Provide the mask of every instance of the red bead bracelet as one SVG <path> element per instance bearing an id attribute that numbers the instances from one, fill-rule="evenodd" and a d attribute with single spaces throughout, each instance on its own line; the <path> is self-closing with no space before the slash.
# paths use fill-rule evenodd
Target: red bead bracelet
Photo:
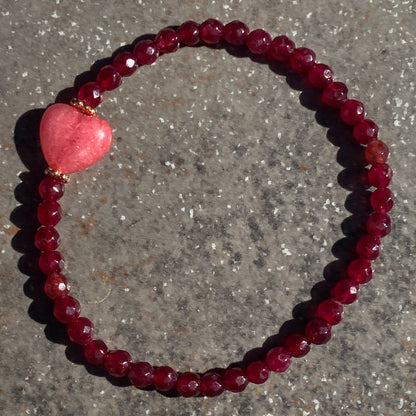
<path id="1" fill-rule="evenodd" d="M 237 20 L 224 25 L 219 20 L 209 19 L 200 24 L 188 20 L 176 29 L 164 28 L 152 39 L 140 40 L 130 50 L 119 53 L 113 58 L 112 63 L 101 68 L 95 80 L 82 85 L 76 97 L 70 104 L 54 104 L 46 109 L 40 124 L 40 138 L 42 150 L 49 167 L 39 186 L 39 192 L 42 199 L 37 212 L 40 225 L 35 236 L 35 245 L 40 252 L 39 266 L 45 276 L 44 293 L 54 301 L 53 314 L 58 321 L 66 325 L 68 337 L 74 343 L 82 346 L 86 361 L 92 365 L 101 366 L 113 377 L 127 377 L 133 385 L 139 388 L 153 387 L 162 392 L 175 391 L 184 398 L 201 395 L 210 397 L 220 395 L 224 390 L 242 392 L 250 382 L 257 384 L 264 383 L 272 372 L 285 372 L 289 367 L 293 357 L 303 357 L 308 353 L 312 344 L 324 344 L 330 340 L 332 327 L 340 322 L 343 316 L 343 305 L 353 303 L 357 298 L 360 285 L 368 282 L 372 277 L 372 261 L 378 257 L 381 248 L 380 239 L 390 232 L 391 222 L 388 213 L 393 207 L 394 200 L 392 192 L 387 188 L 392 178 L 392 170 L 386 162 L 389 154 L 388 147 L 378 139 L 378 127 L 372 120 L 366 119 L 363 103 L 347 97 L 348 90 L 345 84 L 333 80 L 333 72 L 329 66 L 316 62 L 316 53 L 305 47 L 296 48 L 294 42 L 284 35 L 273 38 L 262 29 L 250 31 L 244 23 Z M 69 179 L 68 175 L 89 166 L 101 158 L 111 145 L 111 128 L 104 120 L 95 116 L 95 108 L 101 103 L 104 92 L 117 88 L 125 77 L 132 75 L 139 66 L 153 64 L 160 55 L 174 52 L 182 45 L 214 45 L 219 43 L 245 48 L 253 55 L 263 56 L 271 62 L 277 62 L 288 71 L 294 73 L 319 93 L 322 105 L 337 111 L 341 121 L 350 127 L 352 139 L 362 147 L 366 163 L 371 166 L 366 171 L 365 183 L 367 188 L 373 187 L 370 199 L 371 211 L 355 246 L 355 255 L 338 281 L 332 283 L 327 297 L 319 301 L 301 329 L 287 335 L 280 344 L 264 352 L 262 359 L 237 367 L 209 371 L 203 374 L 188 372 L 178 373 L 169 366 L 154 367 L 146 362 L 133 362 L 131 355 L 125 350 L 110 350 L 102 340 L 94 338 L 94 326 L 90 320 L 80 315 L 80 303 L 70 295 L 70 284 L 63 274 L 64 260 L 58 249 L 60 238 L 55 227 L 61 219 L 61 209 L 58 200 L 64 195 L 64 185 Z"/>

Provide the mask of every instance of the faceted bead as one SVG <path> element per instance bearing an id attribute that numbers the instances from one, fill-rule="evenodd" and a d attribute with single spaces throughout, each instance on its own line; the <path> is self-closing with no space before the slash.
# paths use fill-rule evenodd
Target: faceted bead
<path id="1" fill-rule="evenodd" d="M 154 42 L 158 48 L 161 53 L 171 53 L 176 51 L 180 47 L 179 37 L 175 30 L 171 28 L 163 28 L 156 36 Z"/>
<path id="2" fill-rule="evenodd" d="M 64 183 L 57 179 L 52 176 L 48 175 L 40 182 L 38 189 L 39 194 L 43 200 L 54 201 L 59 200 L 63 196 L 64 192 Z"/>
<path id="3" fill-rule="evenodd" d="M 122 77 L 112 65 L 107 65 L 102 67 L 98 73 L 97 78 L 97 82 L 102 90 L 106 90 L 108 91 L 113 90 L 121 85 L 122 81 Z"/>
<path id="4" fill-rule="evenodd" d="M 387 188 L 383 188 L 374 190 L 370 197 L 370 202 L 372 207 L 375 211 L 382 212 L 389 212 L 393 208 L 394 204 L 394 196 L 391 190 Z"/>
<path id="5" fill-rule="evenodd" d="M 291 363 L 291 359 L 292 357 L 290 353 L 282 346 L 278 346 L 273 348 L 269 350 L 266 356 L 266 363 L 270 370 L 277 372 L 282 372 L 286 371 L 289 367 Z"/>
<path id="6" fill-rule="evenodd" d="M 156 389 L 160 391 L 169 391 L 175 388 L 177 382 L 178 376 L 176 372 L 172 368 L 168 366 L 157 367 L 154 371 L 154 376 L 153 383 Z"/>
<path id="7" fill-rule="evenodd" d="M 376 163 L 369 169 L 368 174 L 368 178 L 371 186 L 378 188 L 385 188 L 389 185 L 391 181 L 393 176 L 393 172 L 389 165 L 385 163 Z"/>
<path id="8" fill-rule="evenodd" d="M 43 274 L 48 275 L 61 272 L 65 266 L 65 262 L 63 257 L 60 252 L 56 251 L 48 251 L 40 254 L 39 260 L 39 266 Z"/>
<path id="9" fill-rule="evenodd" d="M 140 388 L 145 388 L 149 386 L 153 383 L 154 371 L 153 367 L 150 363 L 146 362 L 138 362 L 132 364 L 128 373 L 128 377 L 131 382 L 135 387 Z"/>
<path id="10" fill-rule="evenodd" d="M 298 333 L 294 333 L 287 336 L 284 346 L 286 350 L 290 353 L 292 357 L 302 357 L 306 355 L 310 350 L 310 343 L 308 339 L 303 335 Z"/>
<path id="11" fill-rule="evenodd" d="M 208 372 L 201 377 L 201 386 L 200 384 L 201 393 L 207 397 L 214 397 L 220 395 L 224 390 L 223 382 L 223 378 L 221 374 L 214 372 Z"/>
<path id="12" fill-rule="evenodd" d="M 137 65 L 150 65 L 156 61 L 159 56 L 159 49 L 153 41 L 149 39 L 138 41 L 134 48 L 133 53 L 136 59 Z"/>
<path id="13" fill-rule="evenodd" d="M 328 66 L 321 63 L 317 63 L 311 68 L 308 73 L 308 81 L 313 87 L 322 89 L 329 85 L 333 82 L 333 73 L 332 69 Z"/>
<path id="14" fill-rule="evenodd" d="M 257 361 L 250 363 L 247 367 L 245 373 L 250 383 L 261 384 L 265 382 L 269 378 L 270 370 L 266 363 L 263 361 Z"/>
<path id="15" fill-rule="evenodd" d="M 230 368 L 225 371 L 223 381 L 225 389 L 235 393 L 241 392 L 245 389 L 249 382 L 247 377 L 242 369 L 237 367 L 233 367 L 235 368 Z"/>
<path id="16" fill-rule="evenodd" d="M 84 346 L 83 351 L 84 356 L 88 363 L 97 366 L 103 365 L 108 353 L 108 348 L 105 343 L 101 340 L 94 340 Z"/>
<path id="17" fill-rule="evenodd" d="M 312 343 L 317 345 L 321 345 L 326 343 L 330 340 L 331 336 L 331 324 L 325 320 L 317 317 L 312 319 L 308 323 L 305 328 L 305 334 L 308 340 Z"/>
<path id="18" fill-rule="evenodd" d="M 340 114 L 341 120 L 350 125 L 355 125 L 364 120 L 365 115 L 365 111 L 363 103 L 359 101 L 355 100 L 349 99 L 341 106 L 340 110 Z"/>
<path id="19" fill-rule="evenodd" d="M 339 108 L 347 101 L 347 97 L 348 89 L 344 83 L 338 82 L 334 82 L 329 85 L 323 90 L 321 99 L 323 103 L 333 108 Z"/>
<path id="20" fill-rule="evenodd" d="M 389 152 L 388 146 L 383 142 L 379 140 L 376 140 L 369 143 L 366 148 L 364 153 L 365 159 L 367 163 L 373 165 L 378 163 L 381 164 L 386 162 L 388 158 Z"/>
<path id="21" fill-rule="evenodd" d="M 190 372 L 184 372 L 178 376 L 176 388 L 178 393 L 183 397 L 194 397 L 199 396 L 200 392 L 200 378 L 198 374 Z"/>
<path id="22" fill-rule="evenodd" d="M 289 59 L 291 68 L 296 72 L 301 73 L 305 73 L 309 71 L 315 64 L 316 55 L 312 50 L 304 47 L 302 47 L 294 50 Z"/>
<path id="23" fill-rule="evenodd" d="M 348 278 L 340 279 L 331 290 L 331 295 L 337 300 L 343 304 L 350 304 L 354 302 L 358 297 L 359 291 L 358 283 Z"/>
<path id="24" fill-rule="evenodd" d="M 94 82 L 88 82 L 81 86 L 77 94 L 77 98 L 83 102 L 84 104 L 93 108 L 97 107 L 101 103 L 103 98 L 102 95 L 103 91 L 98 83 Z"/>
<path id="25" fill-rule="evenodd" d="M 356 251 L 359 256 L 369 260 L 373 260 L 377 258 L 380 254 L 381 246 L 379 237 L 371 235 L 363 235 L 358 241 L 356 245 Z"/>
<path id="26" fill-rule="evenodd" d="M 70 285 L 66 277 L 59 273 L 53 273 L 48 275 L 45 281 L 44 286 L 44 292 L 46 296 L 53 300 L 59 297 L 63 297 L 67 295 L 70 291 Z"/>
<path id="27" fill-rule="evenodd" d="M 136 70 L 138 66 L 136 60 L 135 56 L 131 53 L 127 51 L 121 52 L 116 55 L 113 60 L 112 65 L 121 76 L 127 77 L 133 74 Z"/>
<path id="28" fill-rule="evenodd" d="M 332 298 L 320 302 L 315 313 L 315 316 L 323 319 L 332 325 L 335 325 L 342 321 L 343 315 L 343 307 L 342 303 L 337 300 Z"/>
<path id="29" fill-rule="evenodd" d="M 61 220 L 62 214 L 61 208 L 58 202 L 54 201 L 47 201 L 47 200 L 38 205 L 37 212 L 37 216 L 40 224 L 53 227 Z"/>
<path id="30" fill-rule="evenodd" d="M 224 32 L 224 25 L 219 21 L 215 19 L 208 19 L 199 25 L 199 31 L 200 39 L 207 44 L 215 44 L 219 42 L 223 38 Z"/>
<path id="31" fill-rule="evenodd" d="M 84 317 L 78 317 L 70 322 L 67 328 L 67 332 L 70 340 L 75 343 L 83 346 L 89 344 L 93 338 L 94 326 L 90 320 Z"/>
<path id="32" fill-rule="evenodd" d="M 360 284 L 368 283 L 372 278 L 372 272 L 371 261 L 367 259 L 361 257 L 351 261 L 347 268 L 347 276 L 351 279 Z"/>
<path id="33" fill-rule="evenodd" d="M 246 24 L 237 20 L 235 20 L 225 25 L 224 30 L 224 37 L 225 41 L 231 45 L 238 46 L 244 45 L 244 44 L 249 33 L 249 29 Z"/>
<path id="34" fill-rule="evenodd" d="M 41 251 L 53 251 L 59 246 L 60 242 L 60 237 L 58 233 L 55 228 L 48 226 L 41 226 L 37 231 L 34 238 L 34 243 L 37 248 Z"/>
<path id="35" fill-rule="evenodd" d="M 129 371 L 132 364 L 132 360 L 131 356 L 127 351 L 121 350 L 113 350 L 108 352 L 107 356 L 104 362 L 104 366 L 108 373 L 113 376 L 119 378 L 126 376 Z"/>
<path id="36" fill-rule="evenodd" d="M 191 21 L 187 21 L 182 24 L 179 27 L 176 31 L 179 37 L 179 41 L 185 45 L 189 46 L 193 46 L 199 43 L 200 40 L 199 35 L 199 26 L 197 22 Z"/>
<path id="37" fill-rule="evenodd" d="M 80 311 L 80 303 L 74 298 L 70 296 L 65 296 L 63 297 L 55 298 L 53 310 L 53 314 L 58 321 L 62 323 L 66 324 L 79 317 Z"/>
<path id="38" fill-rule="evenodd" d="M 267 53 L 270 48 L 271 42 L 271 36 L 267 32 L 262 29 L 258 29 L 251 31 L 248 35 L 246 39 L 246 45 L 250 52 L 254 54 L 259 55 Z"/>
<path id="39" fill-rule="evenodd" d="M 273 59 L 279 62 L 285 62 L 289 60 L 290 55 L 294 52 L 295 48 L 295 43 L 285 35 L 281 35 L 274 38 L 271 43 L 269 51 L 269 56 Z"/>
<path id="40" fill-rule="evenodd" d="M 366 229 L 369 234 L 379 237 L 383 237 L 390 233 L 391 229 L 391 221 L 389 216 L 385 213 L 377 212 L 373 212 L 368 218 L 366 224 Z"/>
<path id="41" fill-rule="evenodd" d="M 354 125 L 353 134 L 356 141 L 361 144 L 366 145 L 372 141 L 377 140 L 378 136 L 378 127 L 371 119 L 365 119 Z"/>

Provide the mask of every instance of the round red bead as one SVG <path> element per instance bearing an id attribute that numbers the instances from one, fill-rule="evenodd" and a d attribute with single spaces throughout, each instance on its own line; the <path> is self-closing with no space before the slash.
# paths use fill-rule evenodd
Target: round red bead
<path id="1" fill-rule="evenodd" d="M 105 343 L 101 340 L 94 340 L 84 346 L 83 351 L 84 356 L 88 363 L 98 366 L 103 365 L 106 359 L 108 353 L 108 349 Z"/>
<path id="2" fill-rule="evenodd" d="M 200 392 L 200 378 L 198 374 L 190 372 L 184 372 L 178 376 L 176 387 L 177 391 L 181 396 L 186 397 L 192 397 L 199 396 Z"/>
<path id="3" fill-rule="evenodd" d="M 289 60 L 290 55 L 294 52 L 295 48 L 295 43 L 290 39 L 286 36 L 282 35 L 274 38 L 271 43 L 269 51 L 269 56 L 273 59 L 280 62 L 285 62 Z"/>
<path id="4" fill-rule="evenodd" d="M 359 288 L 357 282 L 350 279 L 346 278 L 339 280 L 331 290 L 331 294 L 335 299 L 339 301 L 343 304 L 350 304 L 354 302 L 357 298 L 359 293 Z"/>
<path id="5" fill-rule="evenodd" d="M 315 313 L 315 316 L 323 319 L 332 325 L 335 325 L 342 321 L 343 315 L 343 307 L 342 303 L 337 300 L 332 298 L 320 302 Z"/>
<path id="6" fill-rule="evenodd" d="M 269 350 L 266 356 L 266 363 L 270 370 L 277 372 L 284 372 L 290 367 L 292 355 L 283 347 L 279 346 L 273 348 Z"/>
<path id="7" fill-rule="evenodd" d="M 153 367 L 150 363 L 146 362 L 138 362 L 132 364 L 128 373 L 128 377 L 132 384 L 138 388 L 145 388 L 149 386 L 153 383 L 154 371 Z"/>
<path id="8" fill-rule="evenodd" d="M 308 80 L 310 84 L 314 87 L 319 88 L 324 88 L 329 85 L 333 82 L 333 73 L 332 69 L 328 66 L 322 63 L 318 63 L 311 68 L 308 73 Z"/>
<path id="9" fill-rule="evenodd" d="M 175 388 L 177 382 L 178 376 L 176 372 L 172 368 L 168 366 L 162 366 L 154 369 L 154 376 L 153 383 L 156 389 L 160 391 L 169 391 Z"/>
<path id="10" fill-rule="evenodd" d="M 139 65 L 150 65 L 156 61 L 159 56 L 159 49 L 157 45 L 153 41 L 149 39 L 138 41 L 133 50 L 133 55 L 135 56 L 136 60 Z"/>
<path id="11" fill-rule="evenodd" d="M 101 88 L 101 89 L 106 90 L 113 90 L 121 85 L 122 81 L 122 77 L 112 65 L 107 65 L 102 67 L 98 73 L 97 78 L 97 82 Z"/>
<path id="12" fill-rule="evenodd" d="M 263 361 L 257 361 L 250 363 L 247 367 L 245 373 L 250 383 L 261 384 L 267 381 L 268 377 L 269 379 L 270 370 L 266 363 Z"/>
<path id="13" fill-rule="evenodd" d="M 88 319 L 84 317 L 78 317 L 70 322 L 67 328 L 67 332 L 70 340 L 75 343 L 81 345 L 85 345 L 89 344 L 92 340 L 94 329 L 92 322 Z"/>
<path id="14" fill-rule="evenodd" d="M 388 158 L 389 152 L 388 146 L 384 142 L 377 140 L 369 143 L 366 148 L 364 153 L 365 159 L 368 164 L 382 164 L 386 162 Z"/>
<path id="15" fill-rule="evenodd" d="M 300 73 L 304 73 L 309 71 L 315 64 L 316 55 L 312 50 L 304 47 L 302 47 L 294 50 L 289 59 L 291 68 L 296 72 Z"/>
<path id="16" fill-rule="evenodd" d="M 131 52 L 125 51 L 126 52 L 121 52 L 116 55 L 113 60 L 112 65 L 120 75 L 126 77 L 132 75 L 136 70 L 138 66 L 135 57 Z"/>
<path id="17" fill-rule="evenodd" d="M 269 50 L 271 43 L 271 36 L 265 31 L 261 29 L 252 30 L 248 35 L 246 39 L 246 45 L 250 52 L 258 55 L 265 54 Z"/>
<path id="18" fill-rule="evenodd" d="M 176 51 L 180 47 L 179 37 L 175 30 L 171 28 L 164 28 L 159 32 L 155 38 L 154 42 L 158 48 L 161 53 L 171 53 Z"/>
<path id="19" fill-rule="evenodd" d="M 369 260 L 373 260 L 377 258 L 380 254 L 381 246 L 379 237 L 371 235 L 363 235 L 358 241 L 356 245 L 356 251 L 359 256 Z"/>
<path id="20" fill-rule="evenodd" d="M 127 351 L 121 350 L 113 350 L 108 352 L 107 356 L 104 362 L 104 366 L 108 373 L 113 376 L 119 378 L 126 376 L 129 371 L 132 364 L 132 360 L 131 356 Z"/>
<path id="21" fill-rule="evenodd" d="M 59 273 L 53 273 L 48 275 L 45 281 L 44 288 L 44 292 L 46 296 L 53 300 L 59 297 L 63 297 L 67 295 L 70 291 L 70 285 L 66 277 Z"/>
<path id="22" fill-rule="evenodd" d="M 325 344 L 330 340 L 331 336 L 331 324 L 325 320 L 318 317 L 311 319 L 308 323 L 305 328 L 305 334 L 309 341 L 314 344 L 319 345 Z"/>
<path id="23" fill-rule="evenodd" d="M 244 44 L 249 33 L 249 29 L 246 24 L 237 20 L 235 20 L 225 25 L 224 30 L 224 37 L 225 41 L 231 45 L 238 46 L 244 45 Z"/>
<path id="24" fill-rule="evenodd" d="M 177 32 L 180 42 L 188 46 L 192 46 L 198 44 L 200 40 L 199 35 L 199 26 L 196 22 L 192 21 L 187 21 L 180 25 L 176 32 Z"/>
<path id="25" fill-rule="evenodd" d="M 221 374 L 214 372 L 208 372 L 201 377 L 201 383 L 200 388 L 202 394 L 208 397 L 214 397 L 220 395 L 224 390 L 223 382 L 223 378 Z"/>
<path id="26" fill-rule="evenodd" d="M 379 237 L 383 237 L 390 233 L 391 229 L 391 221 L 389 216 L 385 213 L 375 212 L 371 214 L 367 220 L 366 225 L 367 232 L 372 235 Z"/>
<path id="27" fill-rule="evenodd" d="M 38 206 L 37 211 L 37 216 L 40 224 L 47 226 L 53 226 L 57 225 L 60 220 L 61 220 L 62 214 L 61 208 L 58 202 L 54 201 L 45 200 Z"/>
<path id="28" fill-rule="evenodd" d="M 394 204 L 394 196 L 391 190 L 387 188 L 377 189 L 373 191 L 370 198 L 370 202 L 372 207 L 375 211 L 382 212 L 389 212 L 393 208 Z"/>
<path id="29" fill-rule="evenodd" d="M 97 82 L 88 82 L 81 86 L 77 94 L 77 98 L 83 102 L 84 104 L 93 108 L 97 107 L 102 101 L 102 90 L 100 86 Z"/>
<path id="30" fill-rule="evenodd" d="M 63 270 L 65 266 L 65 262 L 63 257 L 60 252 L 56 251 L 49 251 L 41 253 L 39 260 L 39 266 L 41 270 L 45 275 L 49 275 L 53 273 L 58 273 Z"/>
<path id="31" fill-rule="evenodd" d="M 356 141 L 361 144 L 366 145 L 372 141 L 377 140 L 378 136 L 378 127 L 372 120 L 366 119 L 354 125 L 353 134 Z"/>
<path id="32" fill-rule="evenodd" d="M 335 108 L 339 108 L 347 101 L 347 97 L 348 89 L 344 83 L 338 82 L 334 82 L 329 85 L 323 90 L 321 99 L 323 103 L 331 107 Z"/>
<path id="33" fill-rule="evenodd" d="M 355 125 L 360 122 L 364 120 L 365 115 L 365 111 L 363 103 L 359 101 L 355 100 L 349 99 L 341 106 L 340 111 L 340 116 L 342 120 L 347 124 L 351 125 Z"/>
<path id="34" fill-rule="evenodd" d="M 40 182 L 38 189 L 40 195 L 43 200 L 51 201 L 55 201 L 59 199 L 63 196 L 64 192 L 64 184 L 58 179 L 48 175 Z"/>
<path id="35" fill-rule="evenodd" d="M 230 368 L 225 371 L 223 381 L 225 389 L 235 393 L 241 392 L 245 389 L 249 382 L 247 377 L 244 372 L 241 368 L 236 367 L 234 368 Z"/>
<path id="36" fill-rule="evenodd" d="M 393 176 L 393 172 L 389 165 L 385 163 L 376 163 L 369 169 L 368 174 L 368 178 L 371 186 L 378 188 L 385 188 L 389 185 L 391 181 Z"/>
<path id="37" fill-rule="evenodd" d="M 224 25 L 219 21 L 215 19 L 208 19 L 202 23 L 199 27 L 199 31 L 200 39 L 204 42 L 208 44 L 215 44 L 219 42 L 223 38 L 224 32 Z"/>
<path id="38" fill-rule="evenodd" d="M 303 335 L 298 333 L 294 333 L 287 336 L 284 346 L 286 350 L 290 353 L 292 357 L 302 357 L 306 355 L 310 350 L 310 343 L 308 339 Z"/>
<path id="39" fill-rule="evenodd" d="M 371 261 L 365 258 L 359 258 L 350 262 L 347 268 L 347 276 L 351 279 L 360 284 L 366 283 L 372 279 L 372 272 Z"/>
<path id="40" fill-rule="evenodd" d="M 59 246 L 60 242 L 60 237 L 58 233 L 55 228 L 48 226 L 43 226 L 38 229 L 35 235 L 34 239 L 34 243 L 37 248 L 41 251 L 50 251 L 54 250 Z"/>
<path id="41" fill-rule="evenodd" d="M 53 313 L 56 319 L 60 322 L 65 324 L 70 322 L 78 317 L 80 313 L 80 303 L 74 298 L 70 296 L 60 297 L 55 299 L 54 304 Z"/>

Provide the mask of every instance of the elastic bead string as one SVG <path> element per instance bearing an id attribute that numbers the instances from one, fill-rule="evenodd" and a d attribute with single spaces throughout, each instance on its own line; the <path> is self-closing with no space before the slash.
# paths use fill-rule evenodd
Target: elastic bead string
<path id="1" fill-rule="evenodd" d="M 359 293 L 359 286 L 368 282 L 372 277 L 372 261 L 378 257 L 381 248 L 380 239 L 390 232 L 391 222 L 387 213 L 392 209 L 394 201 L 392 192 L 387 188 L 392 178 L 392 170 L 386 162 L 389 152 L 387 146 L 378 139 L 378 127 L 373 121 L 365 118 L 365 109 L 361 102 L 348 98 L 348 90 L 345 84 L 333 80 L 333 72 L 329 66 L 316 62 L 316 54 L 306 47 L 296 48 L 294 42 L 284 35 L 273 38 L 262 29 L 250 31 L 244 23 L 236 21 L 224 25 L 216 19 L 209 19 L 200 24 L 188 20 L 176 29 L 168 28 L 162 29 L 154 39 L 148 39 L 137 42 L 131 52 L 125 51 L 116 55 L 111 64 L 101 68 L 95 81 L 84 84 L 71 104 L 85 115 L 94 116 L 95 108 L 101 103 L 104 91 L 110 91 L 121 85 L 123 77 L 131 76 L 140 66 L 153 64 L 160 55 L 174 52 L 182 45 L 192 46 L 199 44 L 213 45 L 224 42 L 234 46 L 245 46 L 253 55 L 262 55 L 285 66 L 287 70 L 297 73 L 306 83 L 320 91 L 322 104 L 338 110 L 340 119 L 346 124 L 352 126 L 352 134 L 356 142 L 365 148 L 364 157 L 370 167 L 367 171 L 366 185 L 374 188 L 371 194 L 370 201 L 373 212 L 368 216 L 363 234 L 355 245 L 356 258 L 349 262 L 345 276 L 333 284 L 328 298 L 318 304 L 312 318 L 306 324 L 303 330 L 287 336 L 282 344 L 270 349 L 261 360 L 255 361 L 244 367 L 234 367 L 221 370 L 211 370 L 202 375 L 191 372 L 178 373 L 169 366 L 154 367 L 146 362 L 133 362 L 131 355 L 125 350 L 110 350 L 102 340 L 94 338 L 94 326 L 90 320 L 80 315 L 80 303 L 70 295 L 70 284 L 62 272 L 64 265 L 64 258 L 57 249 L 61 240 L 55 227 L 61 219 L 61 207 L 57 201 L 63 196 L 66 177 L 50 168 L 39 186 L 39 192 L 42 199 L 37 212 L 40 227 L 35 234 L 35 246 L 40 250 L 39 267 L 46 277 L 44 288 L 45 295 L 54 300 L 53 313 L 56 319 L 67 326 L 67 334 L 71 341 L 82 346 L 86 361 L 91 364 L 104 367 L 111 376 L 118 377 L 127 377 L 134 386 L 141 388 L 152 386 L 163 392 L 175 390 L 183 397 L 203 395 L 210 397 L 220 395 L 224 390 L 242 392 L 249 383 L 261 384 L 267 380 L 271 372 L 285 372 L 289 367 L 293 358 L 302 357 L 309 352 L 312 344 L 324 344 L 330 340 L 332 327 L 342 321 L 344 305 L 355 301 Z"/>

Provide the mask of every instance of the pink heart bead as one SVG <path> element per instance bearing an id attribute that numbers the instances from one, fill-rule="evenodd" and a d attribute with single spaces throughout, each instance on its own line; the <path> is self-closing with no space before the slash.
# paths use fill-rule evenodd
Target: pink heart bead
<path id="1" fill-rule="evenodd" d="M 84 115 L 74 107 L 67 104 L 54 104 L 47 108 L 41 120 L 40 127 L 40 142 L 44 156 L 50 168 L 65 174 L 68 174 L 82 170 L 90 166 L 99 160 L 106 153 L 109 148 L 111 143 L 112 133 L 111 128 L 106 121 L 98 117 Z"/>

